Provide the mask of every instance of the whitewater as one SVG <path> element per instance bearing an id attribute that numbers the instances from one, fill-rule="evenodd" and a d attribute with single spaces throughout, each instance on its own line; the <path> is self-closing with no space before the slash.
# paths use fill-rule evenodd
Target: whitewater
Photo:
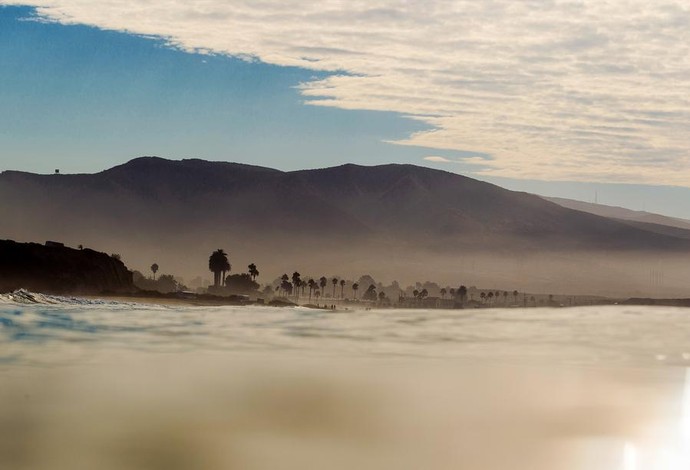
<path id="1" fill-rule="evenodd" d="M 325 311 L 305 308 L 165 306 L 18 292 L 0 295 L 0 469 L 301 469 L 305 468 L 523 470 L 688 470 L 690 457 L 690 310 L 670 307 L 621 306 L 521 309 L 427 310 L 400 309 Z"/>

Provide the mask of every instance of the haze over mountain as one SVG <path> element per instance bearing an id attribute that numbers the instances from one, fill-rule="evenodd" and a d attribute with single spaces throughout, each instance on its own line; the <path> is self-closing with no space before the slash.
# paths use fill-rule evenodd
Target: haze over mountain
<path id="1" fill-rule="evenodd" d="M 592 203 L 570 199 L 557 197 L 544 197 L 544 199 L 555 203 L 564 207 L 601 216 L 625 221 L 661 225 L 679 228 L 690 231 L 690 220 L 666 216 L 645 211 L 632 210 L 621 207 Z"/>
<path id="2" fill-rule="evenodd" d="M 146 156 L 96 174 L 62 175 L 40 175 L 11 171 L 0 174 L 0 217 L 3 221 L 1 237 L 29 241 L 58 240 L 74 246 L 79 244 L 121 254 L 128 265 L 143 270 L 156 260 L 163 271 L 189 276 L 205 273 L 209 251 L 221 246 L 230 252 L 235 271 L 242 271 L 249 262 L 257 262 L 267 277 L 296 269 L 316 274 L 357 275 L 368 272 L 384 278 L 405 281 L 428 279 L 451 283 L 493 283 L 496 287 L 569 290 L 601 288 L 589 271 L 610 277 L 614 273 L 626 273 L 620 281 L 630 281 L 628 262 L 647 267 L 650 257 L 678 260 L 690 252 L 690 230 L 666 233 L 562 207 L 531 194 L 510 191 L 456 174 L 409 165 L 356 166 L 350 164 L 332 168 L 287 172 L 254 166 L 198 160 L 173 161 Z M 640 294 L 639 285 L 649 284 L 646 273 L 634 283 L 633 291 Z M 617 260 L 603 263 L 602 252 Z M 610 287 L 616 292 L 618 279 Z"/>

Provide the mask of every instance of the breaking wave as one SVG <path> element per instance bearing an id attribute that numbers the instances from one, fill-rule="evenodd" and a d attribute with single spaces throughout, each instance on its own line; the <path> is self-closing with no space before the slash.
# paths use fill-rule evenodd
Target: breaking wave
<path id="1" fill-rule="evenodd" d="M 23 289 L 19 289 L 10 293 L 0 294 L 0 303 L 11 304 L 26 304 L 49 305 L 82 305 L 86 306 L 101 305 L 107 306 L 114 305 L 125 305 L 123 302 L 109 301 L 98 299 L 92 299 L 52 295 L 33 292 Z"/>

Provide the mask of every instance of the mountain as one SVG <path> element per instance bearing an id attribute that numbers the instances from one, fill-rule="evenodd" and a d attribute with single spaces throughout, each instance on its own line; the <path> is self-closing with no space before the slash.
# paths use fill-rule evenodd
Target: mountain
<path id="1" fill-rule="evenodd" d="M 237 272 L 250 262 L 261 262 L 271 274 L 303 266 L 305 270 L 354 271 L 363 269 L 386 277 L 413 270 L 425 275 L 449 278 L 463 272 L 473 272 L 477 282 L 487 279 L 512 279 L 532 263 L 551 263 L 565 253 L 581 253 L 567 258 L 579 264 L 585 253 L 604 252 L 629 253 L 690 253 L 690 240 L 564 207 L 534 195 L 510 191 L 456 174 L 409 165 L 358 166 L 350 164 L 332 168 L 287 172 L 248 165 L 191 160 L 173 161 L 146 156 L 96 174 L 40 175 L 11 171 L 0 173 L 0 237 L 27 240 L 53 239 L 123 254 L 128 265 L 144 269 L 156 260 L 164 272 L 204 274 L 209 253 L 220 246 L 229 249 Z M 540 274 L 540 283 L 549 283 L 551 278 Z"/>
<path id="2" fill-rule="evenodd" d="M 563 198 L 555 197 L 545 197 L 543 198 L 564 207 L 601 216 L 609 218 L 639 223 L 658 225 L 678 228 L 690 231 L 690 220 L 670 217 L 644 211 L 637 211 L 615 206 L 611 206 L 586 202 Z"/>

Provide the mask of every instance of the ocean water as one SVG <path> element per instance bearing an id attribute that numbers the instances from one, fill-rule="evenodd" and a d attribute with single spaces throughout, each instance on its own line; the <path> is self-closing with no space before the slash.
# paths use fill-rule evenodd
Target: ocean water
<path id="1" fill-rule="evenodd" d="M 690 459 L 690 309 L 618 306 L 555 309 L 407 310 L 370 310 L 324 311 L 301 308 L 160 306 L 102 300 L 56 297 L 21 291 L 0 297 L 0 469 L 306 469 L 629 470 L 688 470 Z"/>

